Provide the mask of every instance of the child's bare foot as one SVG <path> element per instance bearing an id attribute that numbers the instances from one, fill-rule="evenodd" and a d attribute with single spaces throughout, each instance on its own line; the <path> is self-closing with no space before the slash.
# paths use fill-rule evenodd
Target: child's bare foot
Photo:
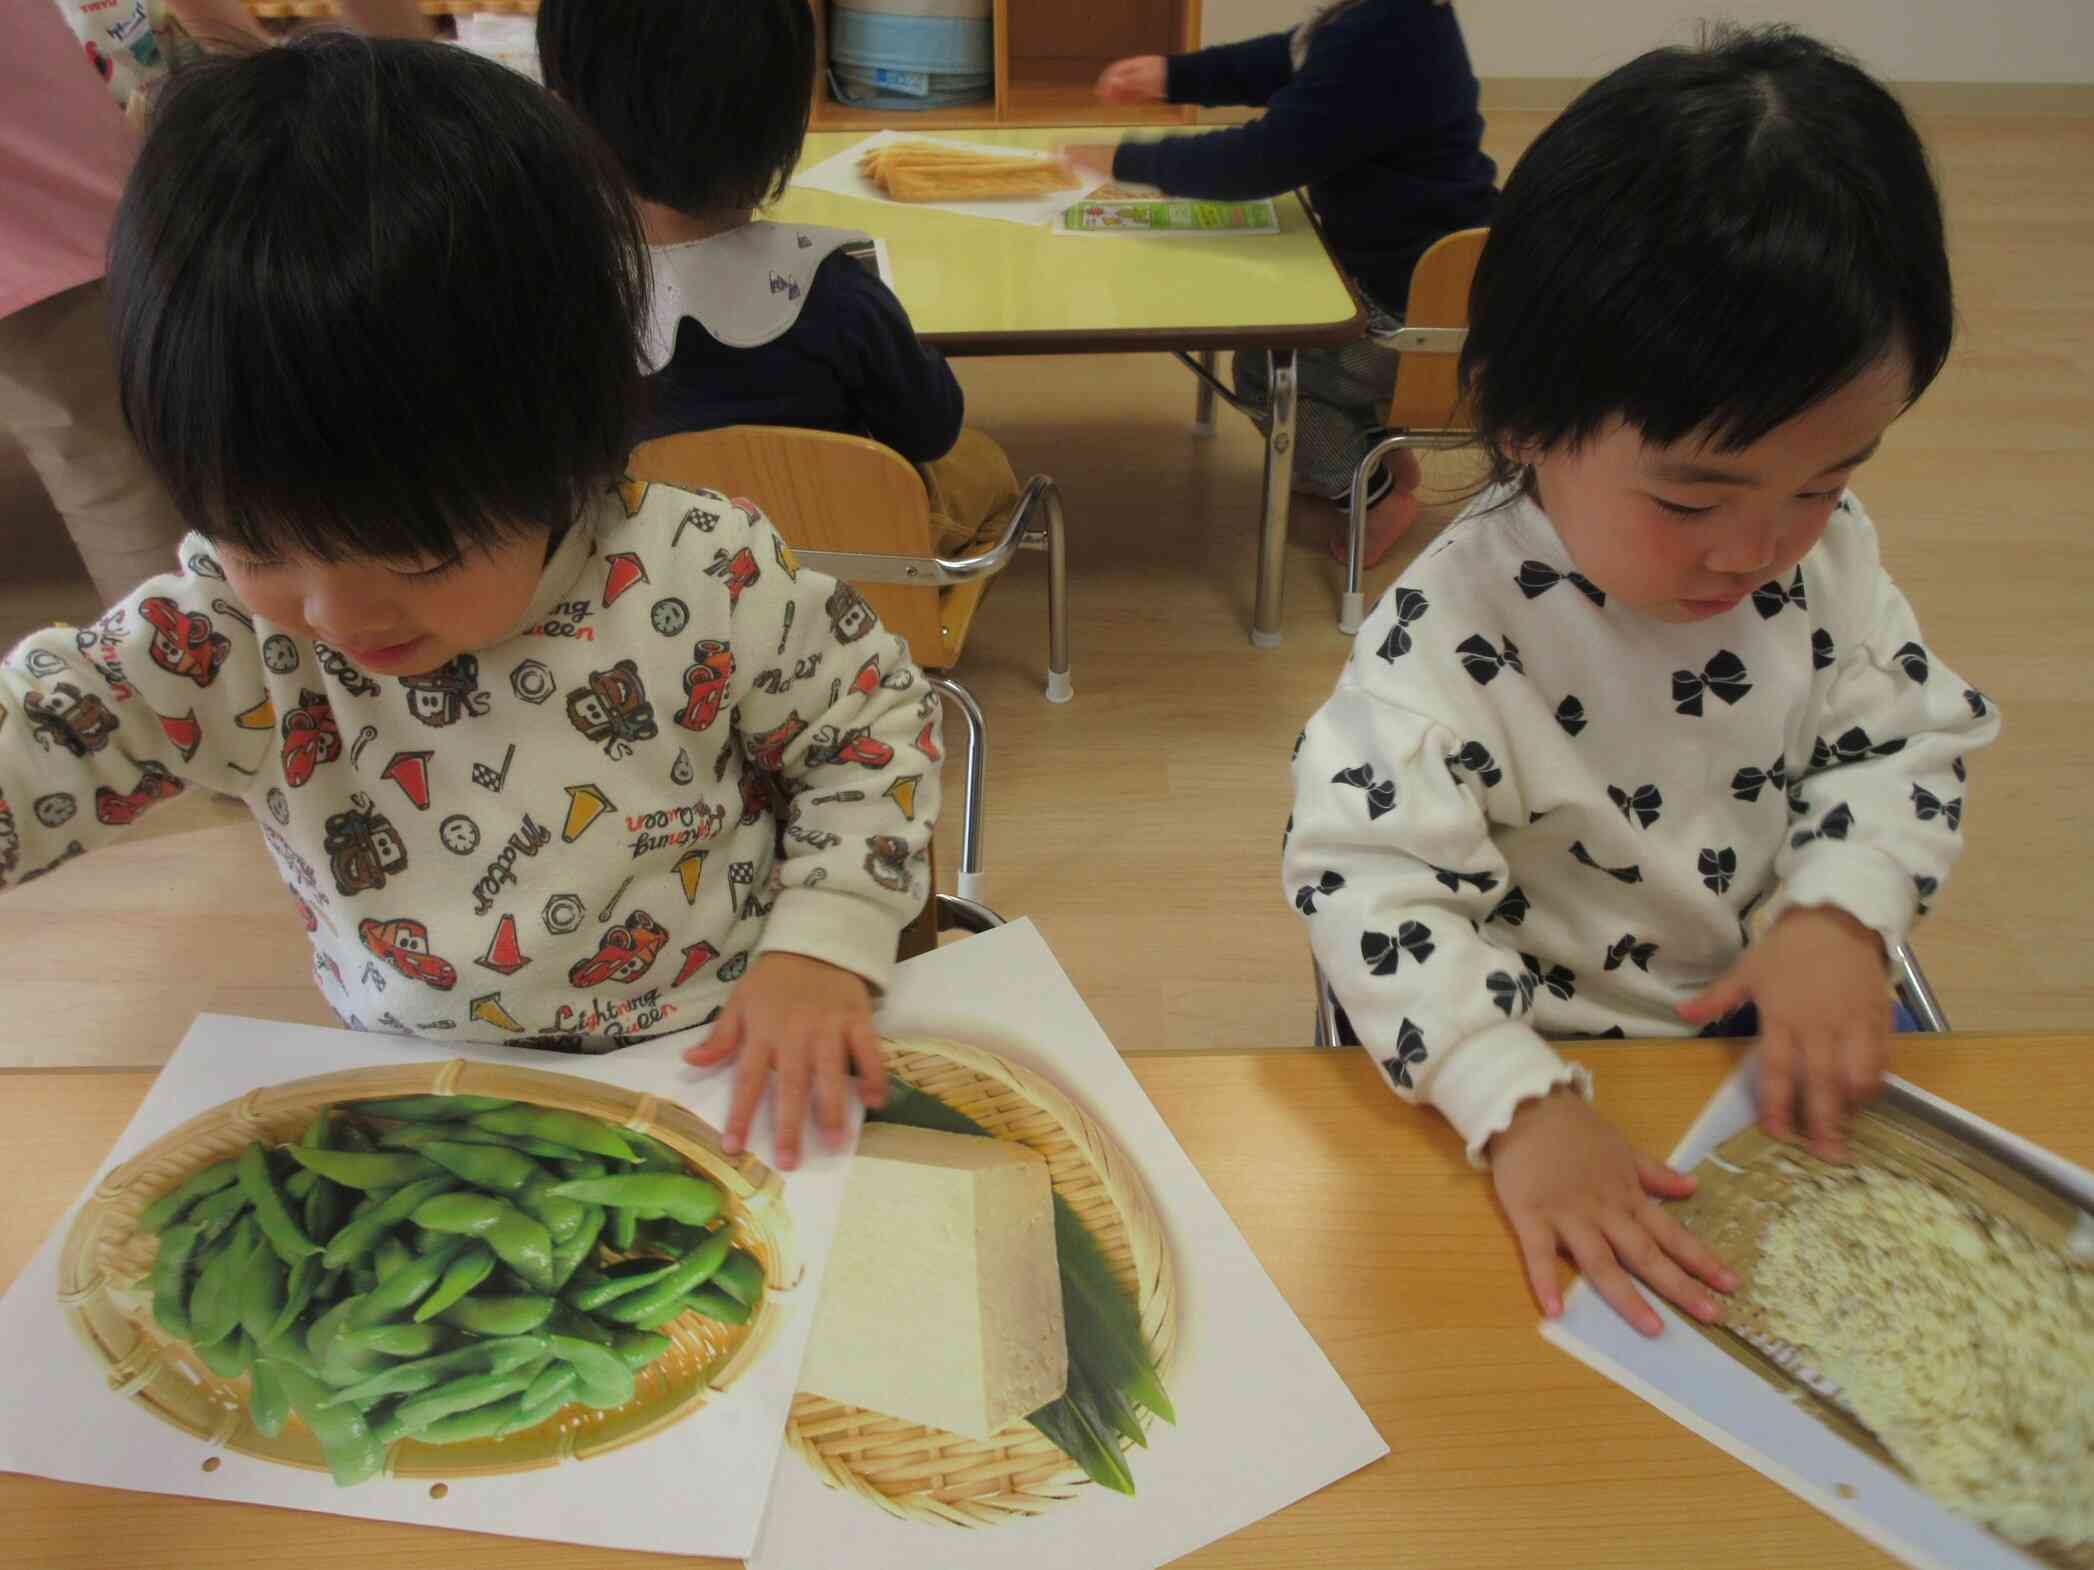
<path id="1" fill-rule="evenodd" d="M 1421 507 L 1413 490 L 1402 487 L 1400 483 L 1366 511 L 1360 568 L 1365 571 L 1377 566 L 1417 521 Z M 1349 515 L 1342 503 L 1333 524 L 1328 547 L 1333 558 L 1342 564 L 1347 560 L 1349 552 Z"/>

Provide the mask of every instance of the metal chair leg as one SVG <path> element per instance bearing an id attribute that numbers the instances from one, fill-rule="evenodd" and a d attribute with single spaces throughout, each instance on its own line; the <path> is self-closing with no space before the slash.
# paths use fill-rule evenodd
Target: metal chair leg
<path id="1" fill-rule="evenodd" d="M 1215 433 L 1215 392 L 1211 381 L 1203 378 L 1197 385 L 1194 430 L 1200 437 L 1212 437 Z M 1209 379 L 1215 376 L 1217 365 L 1217 351 L 1209 350 L 1198 353 L 1198 363 Z"/>
<path id="2" fill-rule="evenodd" d="M 1024 540 L 1030 546 L 1044 546 L 1048 556 L 1048 668 L 1045 696 L 1050 703 L 1064 703 L 1073 697 L 1068 640 L 1067 581 L 1067 549 L 1063 511 L 1058 489 L 1049 479 L 1039 493 L 1044 523 L 1028 526 Z"/>
<path id="3" fill-rule="evenodd" d="M 1951 1029 L 1948 1019 L 1909 946 L 1900 943 L 1891 952 L 1890 959 L 1893 984 L 1897 995 L 1925 1032 L 1944 1033 Z"/>
<path id="4" fill-rule="evenodd" d="M 1297 354 L 1291 350 L 1269 351 L 1269 401 L 1266 426 L 1267 444 L 1256 591 L 1250 640 L 1255 647 L 1270 648 L 1280 645 L 1286 543 L 1294 462 L 1297 385 Z"/>
<path id="5" fill-rule="evenodd" d="M 948 674 L 925 672 L 927 684 L 959 712 L 966 732 L 962 805 L 962 842 L 957 884 L 960 897 L 975 901 L 981 892 L 982 864 L 982 798 L 986 749 L 985 724 L 980 707 L 971 692 Z"/>
<path id="6" fill-rule="evenodd" d="M 1004 918 L 978 901 L 957 895 L 937 894 L 936 899 L 936 913 L 937 927 L 940 932 L 957 930 L 972 934 L 982 933 L 1005 924 Z"/>
<path id="7" fill-rule="evenodd" d="M 1318 963 L 1312 959 L 1312 973 L 1316 1003 L 1312 1031 L 1313 1044 L 1318 1048 L 1345 1046 L 1337 1022 L 1337 1009 L 1334 996 Z"/>
<path id="8" fill-rule="evenodd" d="M 1471 439 L 1466 433 L 1443 431 L 1402 431 L 1389 434 L 1374 445 L 1355 468 L 1348 499 L 1348 543 L 1345 581 L 1338 621 L 1339 631 L 1349 636 L 1357 632 L 1364 615 L 1364 601 L 1361 587 L 1367 488 L 1372 475 L 1387 455 L 1400 448 L 1439 449 L 1459 445 Z"/>

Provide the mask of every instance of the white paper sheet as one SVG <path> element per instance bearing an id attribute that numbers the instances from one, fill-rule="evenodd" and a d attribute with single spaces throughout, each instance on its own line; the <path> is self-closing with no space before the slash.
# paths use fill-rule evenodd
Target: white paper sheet
<path id="1" fill-rule="evenodd" d="M 527 15 L 512 16 L 473 12 L 455 18 L 456 46 L 494 60 L 540 83 L 543 78 L 537 46 L 534 17 Z"/>
<path id="2" fill-rule="evenodd" d="M 66 1216 L 0 1303 L 0 1343 L 14 1349 L 0 1394 L 0 1468 L 78 1482 L 630 1549 L 736 1556 L 749 1552 L 768 1492 L 841 1201 L 848 1156 L 810 1142 L 798 1169 L 785 1175 L 785 1198 L 806 1270 L 799 1286 L 775 1298 L 785 1315 L 769 1346 L 726 1391 L 659 1435 L 595 1458 L 501 1476 L 450 1479 L 445 1499 L 430 1498 L 431 1481 L 377 1478 L 350 1489 L 338 1489 L 327 1475 L 212 1448 L 107 1389 L 103 1373 L 62 1315 L 56 1300 L 57 1252 L 75 1213 Z M 679 1060 L 690 1035 L 660 1038 L 602 1058 L 479 1050 L 454 1044 L 209 1015 L 198 1018 L 95 1179 L 175 1126 L 250 1089 L 348 1068 L 464 1057 L 587 1077 L 676 1100 L 716 1127 L 725 1124 L 731 1075 L 693 1071 Z M 751 1150 L 772 1160 L 767 1115 L 752 1132 Z M 79 1414 L 79 1422 L 53 1422 L 53 1413 Z M 201 1464 L 215 1453 L 222 1463 L 207 1474 Z"/>
<path id="3" fill-rule="evenodd" d="M 947 946 L 899 966 L 877 1022 L 886 1035 L 946 1035 L 976 1044 L 1048 1076 L 1082 1103 L 1131 1156 L 1166 1226 L 1178 1275 L 1179 1338 L 1166 1382 L 1179 1422 L 1151 1426 L 1149 1447 L 1129 1453 L 1138 1496 L 1129 1499 L 1092 1485 L 1034 1519 L 975 1529 L 907 1524 L 821 1484 L 799 1457 L 784 1453 L 752 1570 L 998 1570 L 1064 1570 L 1150 1570 L 1270 1514 L 1388 1453 L 1388 1447 L 1265 1274 L 1241 1235 L 1183 1152 L 1028 920 Z"/>
<path id="4" fill-rule="evenodd" d="M 994 156 L 1037 158 L 1040 150 L 966 141 L 938 136 L 883 130 L 810 168 L 796 171 L 791 184 L 859 199 L 885 206 L 936 210 L 1033 226 L 1051 225 L 1061 211 L 1107 181 L 1104 175 L 1075 169 L 1081 184 L 1039 198 L 968 202 L 894 203 L 857 169 L 858 160 L 867 149 L 897 141 L 936 141 L 943 145 Z"/>
<path id="5" fill-rule="evenodd" d="M 1637 1334 L 1581 1278 L 1566 1295 L 1562 1318 L 1540 1324 L 1543 1337 L 1909 1565 L 1925 1570 L 2039 1570 L 2038 1562 L 1935 1501 L 1898 1473 L 1865 1454 L 1696 1331 L 1654 1294 L 1645 1293 L 1665 1321 L 1665 1331 L 1653 1340 Z M 1673 1151 L 1670 1164 L 1683 1171 L 1756 1121 L 1755 1063 L 1750 1058 L 1728 1078 Z M 2006 1146 L 2088 1204 L 2094 1204 L 2094 1175 L 1892 1077 L 1892 1083 Z"/>

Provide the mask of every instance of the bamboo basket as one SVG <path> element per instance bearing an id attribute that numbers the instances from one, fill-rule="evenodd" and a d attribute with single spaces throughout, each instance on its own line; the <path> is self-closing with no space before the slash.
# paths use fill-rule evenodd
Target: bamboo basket
<path id="1" fill-rule="evenodd" d="M 1175 1275 L 1164 1230 L 1130 1159 L 1077 1104 L 1046 1079 L 978 1048 L 950 1040 L 912 1039 L 885 1041 L 891 1072 L 1005 1138 L 1026 1145 L 1046 1157 L 1052 1187 L 1088 1227 L 1124 1290 L 1138 1306 L 1140 1322 L 1159 1372 L 1168 1373 L 1176 1335 Z M 803 1393 L 794 1398 L 786 1428 L 788 1444 L 827 1485 L 847 1491 L 901 1520 L 982 1528 L 1041 1514 L 1091 1484 L 1079 1466 L 1022 1418 L 983 1442 Z"/>
<path id="2" fill-rule="evenodd" d="M 388 1476 L 431 1479 L 516 1472 L 604 1455 L 663 1431 L 730 1386 L 763 1350 L 789 1307 L 778 1300 L 799 1283 L 803 1269 L 782 1195 L 783 1179 L 752 1156 L 727 1157 L 716 1131 L 678 1104 L 580 1077 L 506 1065 L 454 1060 L 349 1070 L 259 1089 L 189 1120 L 110 1173 L 76 1218 L 59 1255 L 59 1302 L 73 1328 L 106 1371 L 110 1390 L 211 1446 L 297 1467 L 326 1470 L 318 1441 L 295 1417 L 272 1439 L 248 1420 L 246 1375 L 227 1379 L 213 1373 L 187 1344 L 168 1336 L 151 1316 L 148 1278 L 158 1242 L 135 1229 L 138 1215 L 152 1200 L 203 1166 L 236 1153 L 257 1139 L 278 1144 L 295 1139 L 322 1106 L 423 1093 L 491 1095 L 584 1114 L 661 1139 L 722 1190 L 734 1240 L 762 1263 L 767 1286 L 749 1323 L 737 1328 L 688 1313 L 662 1328 L 673 1348 L 639 1373 L 635 1400 L 608 1412 L 569 1406 L 538 1427 L 502 1438 L 439 1447 L 401 1439 L 387 1453 Z"/>

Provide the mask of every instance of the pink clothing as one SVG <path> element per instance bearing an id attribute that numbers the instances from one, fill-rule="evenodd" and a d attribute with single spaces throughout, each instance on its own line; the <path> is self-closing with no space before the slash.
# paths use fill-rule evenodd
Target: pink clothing
<path id="1" fill-rule="evenodd" d="M 109 227 L 138 141 L 52 0 L 0 0 L 0 154 L 0 317 L 103 275 Z"/>

